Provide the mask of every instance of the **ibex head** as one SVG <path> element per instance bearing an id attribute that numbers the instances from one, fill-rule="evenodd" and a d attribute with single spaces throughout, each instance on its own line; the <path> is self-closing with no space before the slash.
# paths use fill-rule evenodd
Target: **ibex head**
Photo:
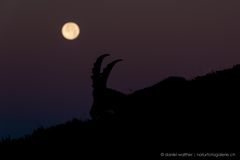
<path id="1" fill-rule="evenodd" d="M 92 70 L 92 77 L 91 77 L 93 82 L 92 87 L 93 85 L 93 101 L 94 99 L 93 105 L 90 111 L 90 114 L 93 119 L 101 118 L 102 117 L 111 114 L 113 114 L 118 111 L 119 107 L 119 105 L 125 96 L 123 93 L 107 88 L 107 81 L 111 72 L 112 68 L 119 62 L 123 60 L 119 59 L 118 59 L 108 64 L 106 68 L 101 72 L 101 66 L 103 61 L 105 57 L 109 56 L 109 54 L 104 54 L 97 58 Z"/>

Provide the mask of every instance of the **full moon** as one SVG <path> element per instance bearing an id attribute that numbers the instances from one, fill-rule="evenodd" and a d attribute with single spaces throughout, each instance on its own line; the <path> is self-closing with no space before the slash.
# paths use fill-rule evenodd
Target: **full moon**
<path id="1" fill-rule="evenodd" d="M 73 22 L 67 22 L 69 23 L 65 23 L 62 28 L 62 34 L 65 39 L 69 40 L 73 40 L 77 38 L 78 38 L 78 37 L 80 34 L 80 29 L 79 25 Z"/>

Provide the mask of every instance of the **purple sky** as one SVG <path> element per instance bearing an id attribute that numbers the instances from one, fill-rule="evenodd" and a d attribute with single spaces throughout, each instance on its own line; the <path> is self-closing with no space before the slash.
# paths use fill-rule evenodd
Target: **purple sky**
<path id="1" fill-rule="evenodd" d="M 189 79 L 212 71 L 229 67 L 240 62 L 240 19 L 240 1 L 236 0 L 134 0 L 45 0 L 38 1 L 27 0 L 0 0 L 0 96 L 0 137 L 10 134 L 16 136 L 31 132 L 33 128 L 58 124 L 76 117 L 81 118 L 87 118 L 91 103 L 91 81 L 90 77 L 92 65 L 97 56 L 105 52 L 113 54 L 106 62 L 119 58 L 125 59 L 113 71 L 109 80 L 109 87 L 128 93 L 132 90 L 140 89 L 153 84 L 171 75 L 183 76 Z M 81 33 L 80 38 L 74 41 L 68 41 L 62 38 L 60 31 L 63 24 L 68 21 L 76 21 L 81 27 Z"/>

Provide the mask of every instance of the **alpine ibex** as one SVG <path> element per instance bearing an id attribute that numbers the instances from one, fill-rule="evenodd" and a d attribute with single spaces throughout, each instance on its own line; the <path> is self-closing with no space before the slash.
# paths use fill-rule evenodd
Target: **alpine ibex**
<path id="1" fill-rule="evenodd" d="M 109 56 L 109 54 L 106 54 L 99 56 L 95 63 L 92 70 L 92 77 L 91 77 L 93 82 L 92 87 L 93 85 L 93 98 L 94 100 L 93 105 L 90 111 L 90 114 L 93 119 L 97 119 L 101 117 L 105 117 L 116 113 L 119 111 L 119 107 L 124 100 L 126 96 L 126 95 L 118 91 L 108 88 L 107 87 L 107 81 L 111 72 L 112 68 L 119 62 L 123 60 L 119 59 L 118 59 L 108 64 L 106 68 L 101 72 L 101 66 L 103 61 L 105 57 Z"/>
<path id="2" fill-rule="evenodd" d="M 161 92 L 165 90 L 163 86 L 167 86 L 169 85 L 175 87 L 183 84 L 186 80 L 182 78 L 175 77 L 169 78 L 165 80 L 153 87 L 136 91 L 133 93 L 127 95 L 115 90 L 111 89 L 107 87 L 107 81 L 112 70 L 115 65 L 122 60 L 118 59 L 108 64 L 106 68 L 101 72 L 101 67 L 103 60 L 110 54 L 104 54 L 97 58 L 96 62 L 94 64 L 92 71 L 92 75 L 91 77 L 93 82 L 92 87 L 93 85 L 93 104 L 91 109 L 90 114 L 93 119 L 97 119 L 106 117 L 120 113 L 123 114 L 131 113 L 137 115 L 147 114 L 148 111 L 152 111 L 155 113 L 151 107 L 156 105 L 160 105 L 159 97 L 164 97 Z M 156 93 L 152 90 L 156 89 L 161 93 Z M 170 92 L 172 87 L 167 87 Z M 148 110 L 146 110 L 146 106 L 148 106 Z M 160 104 L 164 103 L 162 100 Z M 157 108 L 154 107 L 156 111 Z M 153 105 L 149 105 L 152 103 Z"/>

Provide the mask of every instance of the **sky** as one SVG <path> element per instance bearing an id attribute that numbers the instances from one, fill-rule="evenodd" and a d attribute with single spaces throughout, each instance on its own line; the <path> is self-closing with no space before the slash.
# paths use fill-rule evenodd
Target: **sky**
<path id="1" fill-rule="evenodd" d="M 92 65 L 98 56 L 104 53 L 110 53 L 111 57 L 107 58 L 105 64 L 119 58 L 125 59 L 115 67 L 109 79 L 108 87 L 127 93 L 152 85 L 170 76 L 181 76 L 191 79 L 199 75 L 203 75 L 211 71 L 227 68 L 240 63 L 240 20 L 240 1 L 236 0 L 134 0 L 43 0 L 39 1 L 25 0 L 0 0 L 0 124 L 0 138 L 9 135 L 16 137 L 31 133 L 34 128 L 50 126 L 65 122 L 74 118 L 89 119 L 88 113 L 92 103 L 91 72 Z M 81 33 L 79 38 L 73 41 L 66 41 L 61 34 L 61 28 L 64 23 L 72 20 L 81 26 Z"/>

